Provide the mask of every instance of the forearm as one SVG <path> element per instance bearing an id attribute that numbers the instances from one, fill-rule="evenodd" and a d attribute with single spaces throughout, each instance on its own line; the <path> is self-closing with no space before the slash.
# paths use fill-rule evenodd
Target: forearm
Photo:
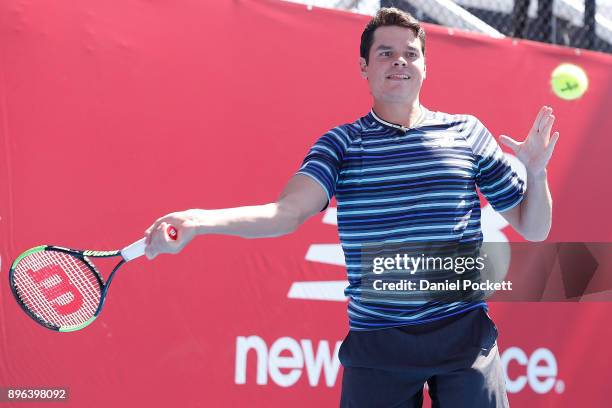
<path id="1" fill-rule="evenodd" d="M 521 204 L 521 226 L 520 231 L 524 238 L 530 241 L 542 241 L 546 239 L 551 228 L 552 222 L 552 199 L 547 180 L 547 172 L 545 171 L 537 176 L 528 174 L 527 179 L 527 185 L 526 194 Z"/>
<path id="2" fill-rule="evenodd" d="M 281 203 L 270 203 L 270 204 L 211 210 L 194 210 L 198 234 L 218 234 L 239 236 L 245 238 L 275 237 L 287 234 L 295 230 L 299 225 L 299 217 L 289 208 Z"/>

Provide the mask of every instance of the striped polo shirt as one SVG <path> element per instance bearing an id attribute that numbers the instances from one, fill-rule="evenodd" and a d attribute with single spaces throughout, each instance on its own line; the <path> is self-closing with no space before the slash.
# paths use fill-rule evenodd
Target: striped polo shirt
<path id="1" fill-rule="evenodd" d="M 476 117 L 468 115 L 454 115 L 422 109 L 424 113 L 414 127 L 407 128 L 384 121 L 372 111 L 354 122 L 335 127 L 321 137 L 310 149 L 298 173 L 311 177 L 324 189 L 329 201 L 335 195 L 337 203 L 338 233 L 345 257 L 349 284 L 345 291 L 348 301 L 348 315 L 351 330 L 370 330 L 429 322 L 487 305 L 483 300 L 450 302 L 367 299 L 362 294 L 362 250 L 370 245 L 445 242 L 480 244 L 483 238 L 481 227 L 481 210 L 477 187 L 496 211 L 505 211 L 520 203 L 525 193 L 525 183 L 511 167 L 493 136 Z"/>

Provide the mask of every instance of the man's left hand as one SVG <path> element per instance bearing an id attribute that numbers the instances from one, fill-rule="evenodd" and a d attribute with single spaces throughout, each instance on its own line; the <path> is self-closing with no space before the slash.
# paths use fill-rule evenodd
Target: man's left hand
<path id="1" fill-rule="evenodd" d="M 546 175 L 546 167 L 552 155 L 556 143 L 559 137 L 559 133 L 555 131 L 551 138 L 551 131 L 555 118 L 552 107 L 543 106 L 540 110 L 530 131 L 527 137 L 523 142 L 519 142 L 505 135 L 500 135 L 500 141 L 507 146 L 511 148 L 520 161 L 525 165 L 528 175 L 534 177 L 540 177 Z"/>

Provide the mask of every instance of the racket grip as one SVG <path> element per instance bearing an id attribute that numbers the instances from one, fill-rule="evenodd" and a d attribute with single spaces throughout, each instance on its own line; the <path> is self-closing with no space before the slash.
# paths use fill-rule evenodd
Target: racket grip
<path id="1" fill-rule="evenodd" d="M 127 262 L 142 256 L 145 254 L 145 243 L 146 239 L 142 238 L 141 240 L 137 241 L 121 250 L 121 255 L 125 260 Z M 174 226 L 170 225 L 166 228 L 166 233 L 171 240 L 177 240 L 178 236 L 178 231 Z"/>
<path id="2" fill-rule="evenodd" d="M 141 240 L 137 241 L 121 250 L 121 255 L 125 260 L 127 262 L 142 256 L 145 254 L 145 247 L 146 247 L 145 243 L 146 239 L 142 238 Z"/>

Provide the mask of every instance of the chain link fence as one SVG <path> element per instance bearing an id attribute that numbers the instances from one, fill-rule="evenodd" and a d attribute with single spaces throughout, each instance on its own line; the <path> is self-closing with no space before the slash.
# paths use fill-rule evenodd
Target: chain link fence
<path id="1" fill-rule="evenodd" d="M 612 53 L 612 1 L 580 0 L 459 0 L 455 1 L 439 0 L 381 0 L 380 6 L 395 6 L 409 11 L 422 21 L 487 33 L 496 36 L 506 36 Z"/>
<path id="2" fill-rule="evenodd" d="M 506 36 L 604 52 L 612 53 L 612 0 L 433 0 L 289 0 L 309 5 L 343 9 L 366 14 L 374 14 L 379 7 L 388 7 L 393 6 L 408 11 L 421 21 L 466 30 L 479 32 L 496 37 Z"/>

